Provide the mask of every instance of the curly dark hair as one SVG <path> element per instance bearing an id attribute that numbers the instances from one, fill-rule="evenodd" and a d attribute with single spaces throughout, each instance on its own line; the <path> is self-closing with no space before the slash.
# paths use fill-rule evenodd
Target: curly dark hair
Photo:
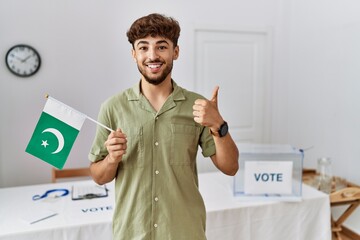
<path id="1" fill-rule="evenodd" d="M 130 28 L 127 33 L 128 40 L 132 45 L 134 49 L 134 42 L 139 39 L 144 38 L 148 36 L 154 37 L 159 36 L 164 37 L 172 41 L 175 48 L 178 43 L 178 39 L 180 35 L 180 27 L 178 22 L 174 18 L 159 14 L 153 13 L 138 19 L 132 24 Z"/>

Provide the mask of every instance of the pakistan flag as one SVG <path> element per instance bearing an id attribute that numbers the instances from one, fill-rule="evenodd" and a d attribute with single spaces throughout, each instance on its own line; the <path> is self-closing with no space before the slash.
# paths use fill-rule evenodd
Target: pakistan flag
<path id="1" fill-rule="evenodd" d="M 59 169 L 62 169 L 67 159 L 78 134 L 86 118 L 86 116 L 57 100 L 50 97 L 48 99 L 28 145 L 26 149 L 26 152 L 50 164 Z"/>

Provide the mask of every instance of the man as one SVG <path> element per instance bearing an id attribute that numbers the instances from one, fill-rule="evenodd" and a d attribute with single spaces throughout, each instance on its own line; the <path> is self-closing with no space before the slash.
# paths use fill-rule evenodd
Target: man
<path id="1" fill-rule="evenodd" d="M 128 39 L 132 46 L 132 56 L 141 74 L 141 81 L 132 88 L 110 98 L 102 104 L 99 115 L 99 121 L 117 131 L 110 132 L 103 128 L 98 128 L 89 158 L 92 162 L 90 167 L 93 178 L 99 184 L 105 184 L 115 179 L 115 198 L 116 204 L 113 220 L 114 239 L 119 240 L 149 239 L 180 240 L 205 240 L 205 221 L 206 213 L 203 201 L 198 189 L 196 158 L 198 146 L 202 148 L 203 156 L 211 158 L 216 167 L 226 174 L 233 175 L 238 171 L 238 149 L 227 130 L 227 125 L 219 113 L 217 106 L 218 87 L 215 88 L 212 98 L 208 100 L 197 94 L 179 87 L 171 77 L 173 62 L 179 55 L 179 47 L 177 43 L 180 32 L 179 23 L 172 18 L 157 14 L 151 14 L 135 21 L 127 33 Z"/>

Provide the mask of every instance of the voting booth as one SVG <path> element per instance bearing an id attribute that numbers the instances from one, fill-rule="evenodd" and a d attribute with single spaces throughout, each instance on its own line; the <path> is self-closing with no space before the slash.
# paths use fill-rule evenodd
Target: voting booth
<path id="1" fill-rule="evenodd" d="M 239 170 L 234 177 L 234 195 L 240 198 L 249 199 L 295 201 L 300 201 L 302 194 L 302 183 L 303 151 L 288 145 L 254 144 L 239 144 L 238 147 L 240 152 L 239 163 Z"/>

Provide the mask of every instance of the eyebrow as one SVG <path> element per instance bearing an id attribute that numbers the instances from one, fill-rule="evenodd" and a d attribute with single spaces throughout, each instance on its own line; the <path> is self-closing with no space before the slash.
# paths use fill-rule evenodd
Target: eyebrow
<path id="1" fill-rule="evenodd" d="M 140 44 L 149 44 L 149 42 L 144 40 L 140 40 L 136 45 L 138 46 Z M 168 45 L 170 44 L 165 40 L 160 40 L 156 42 L 156 44 L 160 44 L 165 43 Z"/>

